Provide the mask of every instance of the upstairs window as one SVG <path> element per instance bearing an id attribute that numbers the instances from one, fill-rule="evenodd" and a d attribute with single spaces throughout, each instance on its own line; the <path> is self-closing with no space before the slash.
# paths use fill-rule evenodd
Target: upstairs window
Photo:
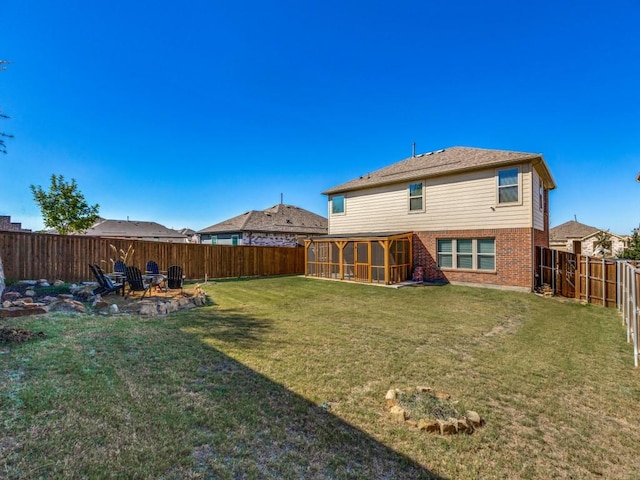
<path id="1" fill-rule="evenodd" d="M 332 197 L 332 214 L 344 214 L 345 212 L 345 199 L 344 195 L 337 195 Z"/>
<path id="2" fill-rule="evenodd" d="M 498 173 L 498 203 L 501 204 L 515 203 L 519 202 L 519 168 L 509 168 L 511 169 L 499 170 Z"/>
<path id="3" fill-rule="evenodd" d="M 409 185 L 409 209 L 411 212 L 418 211 L 423 211 L 424 209 L 423 182 L 419 182 L 417 183 L 413 183 Z"/>

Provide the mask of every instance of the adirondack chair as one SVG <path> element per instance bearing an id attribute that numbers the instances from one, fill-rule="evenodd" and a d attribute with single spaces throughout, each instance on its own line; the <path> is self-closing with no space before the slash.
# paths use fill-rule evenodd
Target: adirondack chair
<path id="1" fill-rule="evenodd" d="M 146 273 L 149 274 L 159 274 L 159 269 L 158 265 L 155 261 L 151 260 L 149 260 L 146 265 Z"/>
<path id="2" fill-rule="evenodd" d="M 167 289 L 180 289 L 183 294 L 183 285 L 184 277 L 182 267 L 177 265 L 173 265 L 168 268 L 167 275 Z"/>
<path id="3" fill-rule="evenodd" d="M 126 279 L 126 265 L 123 261 L 119 260 L 114 262 L 113 269 L 114 273 L 121 275 L 123 279 Z"/>
<path id="4" fill-rule="evenodd" d="M 124 283 L 114 283 L 109 277 L 105 275 L 100 266 L 96 264 L 89 264 L 89 267 L 93 273 L 95 277 L 98 282 L 99 286 L 92 291 L 94 295 L 100 294 L 101 295 L 106 295 L 113 292 L 117 292 L 121 290 L 124 295 Z"/>
<path id="5" fill-rule="evenodd" d="M 139 268 L 134 266 L 127 266 L 126 269 L 126 276 L 127 282 L 129 286 L 129 290 L 127 294 L 127 298 L 132 292 L 141 291 L 143 292 L 142 299 L 150 289 L 151 284 L 144 281 L 142 274 Z"/>

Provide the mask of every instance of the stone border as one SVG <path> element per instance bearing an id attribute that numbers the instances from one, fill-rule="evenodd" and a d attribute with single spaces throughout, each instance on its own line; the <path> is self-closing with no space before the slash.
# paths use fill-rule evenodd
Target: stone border
<path id="1" fill-rule="evenodd" d="M 130 303 L 124 307 L 119 307 L 117 303 L 111 303 L 105 300 L 99 295 L 93 295 L 94 283 L 89 283 L 78 285 L 74 284 L 70 286 L 71 293 L 45 297 L 36 302 L 33 298 L 37 295 L 32 287 L 38 286 L 49 286 L 45 279 L 38 281 L 21 281 L 28 286 L 23 297 L 19 292 L 4 292 L 0 306 L 0 318 L 7 318 L 46 314 L 52 312 L 77 313 L 87 313 L 87 306 L 90 305 L 95 313 L 100 315 L 133 314 L 144 316 L 162 316 L 181 310 L 204 306 L 207 304 L 207 297 L 200 285 L 196 284 L 192 294 L 182 294 L 178 297 L 164 298 L 155 297 Z M 60 281 L 53 285 L 64 283 Z"/>
<path id="2" fill-rule="evenodd" d="M 398 389 L 392 389 L 388 390 L 385 396 L 386 406 L 393 420 L 398 423 L 405 424 L 410 427 L 441 435 L 451 435 L 461 433 L 471 434 L 478 428 L 485 424 L 485 420 L 476 412 L 471 410 L 467 411 L 463 417 L 457 418 L 450 417 L 446 420 L 431 418 L 426 418 L 412 419 L 406 409 L 403 408 L 398 400 L 399 394 L 421 393 L 429 395 L 438 400 L 447 400 L 451 398 L 449 394 L 438 392 L 433 393 L 433 389 L 429 387 L 418 386 L 414 389 L 409 389 L 405 391 Z"/>

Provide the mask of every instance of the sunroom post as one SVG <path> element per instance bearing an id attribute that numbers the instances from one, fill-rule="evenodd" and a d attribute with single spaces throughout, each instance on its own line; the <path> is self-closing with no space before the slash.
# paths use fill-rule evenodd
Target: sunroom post
<path id="1" fill-rule="evenodd" d="M 345 241 L 337 241 L 339 242 L 335 242 L 339 249 L 339 276 L 340 280 L 344 280 L 344 254 L 343 254 L 346 243 Z"/>
<path id="2" fill-rule="evenodd" d="M 384 279 L 385 285 L 390 285 L 389 259 L 389 244 L 390 244 L 389 240 L 385 240 L 378 243 L 383 247 L 384 255 Z"/>
<path id="3" fill-rule="evenodd" d="M 369 240 L 367 243 L 368 255 L 368 273 L 369 283 L 372 283 L 373 279 L 372 278 L 372 245 L 373 241 Z"/>

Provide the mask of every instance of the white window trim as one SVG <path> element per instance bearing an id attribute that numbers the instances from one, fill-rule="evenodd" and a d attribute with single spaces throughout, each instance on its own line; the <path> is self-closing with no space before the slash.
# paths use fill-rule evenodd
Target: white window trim
<path id="1" fill-rule="evenodd" d="M 407 209 L 409 214 L 425 213 L 426 207 L 426 182 L 423 180 L 419 180 L 417 181 L 413 181 L 407 184 L 406 190 L 407 194 Z M 422 196 L 414 196 L 412 197 L 410 193 L 411 189 L 411 185 L 418 184 L 418 183 L 422 185 Z M 411 198 L 421 198 L 421 209 L 411 210 Z"/>
<path id="2" fill-rule="evenodd" d="M 338 195 L 334 195 L 331 197 L 330 208 L 330 214 L 333 216 L 342 216 L 346 215 L 346 209 L 347 205 L 346 198 L 347 198 L 345 194 L 336 194 Z M 337 197 L 342 197 L 343 199 L 343 211 L 338 213 L 334 212 L 333 209 L 333 199 Z"/>
<path id="3" fill-rule="evenodd" d="M 444 270 L 469 271 L 485 273 L 496 273 L 497 258 L 496 239 L 492 237 L 479 237 L 477 238 L 440 238 L 436 239 L 436 260 L 439 269 Z M 478 254 L 477 241 L 479 240 L 493 240 L 494 244 L 494 251 L 493 255 L 494 261 L 494 269 L 478 269 L 478 256 L 480 255 L 489 257 L 491 254 Z M 457 257 L 459 253 L 457 251 L 457 240 L 472 240 L 472 250 L 471 254 L 472 258 L 472 268 L 458 268 L 457 263 Z M 441 267 L 439 264 L 438 257 L 440 253 L 438 249 L 439 240 L 450 240 L 452 243 L 452 250 L 450 254 L 452 258 L 452 267 Z"/>
<path id="4" fill-rule="evenodd" d="M 523 178 L 521 166 L 517 165 L 518 166 L 512 166 L 501 168 L 495 170 L 495 184 L 496 188 L 495 192 L 496 198 L 495 196 L 496 207 L 502 208 L 506 207 L 522 205 L 523 201 L 522 176 Z M 500 190 L 499 179 L 499 172 L 509 170 L 517 169 L 518 173 L 517 178 L 518 196 L 518 200 L 514 202 L 510 202 L 500 203 L 499 190 Z"/>

